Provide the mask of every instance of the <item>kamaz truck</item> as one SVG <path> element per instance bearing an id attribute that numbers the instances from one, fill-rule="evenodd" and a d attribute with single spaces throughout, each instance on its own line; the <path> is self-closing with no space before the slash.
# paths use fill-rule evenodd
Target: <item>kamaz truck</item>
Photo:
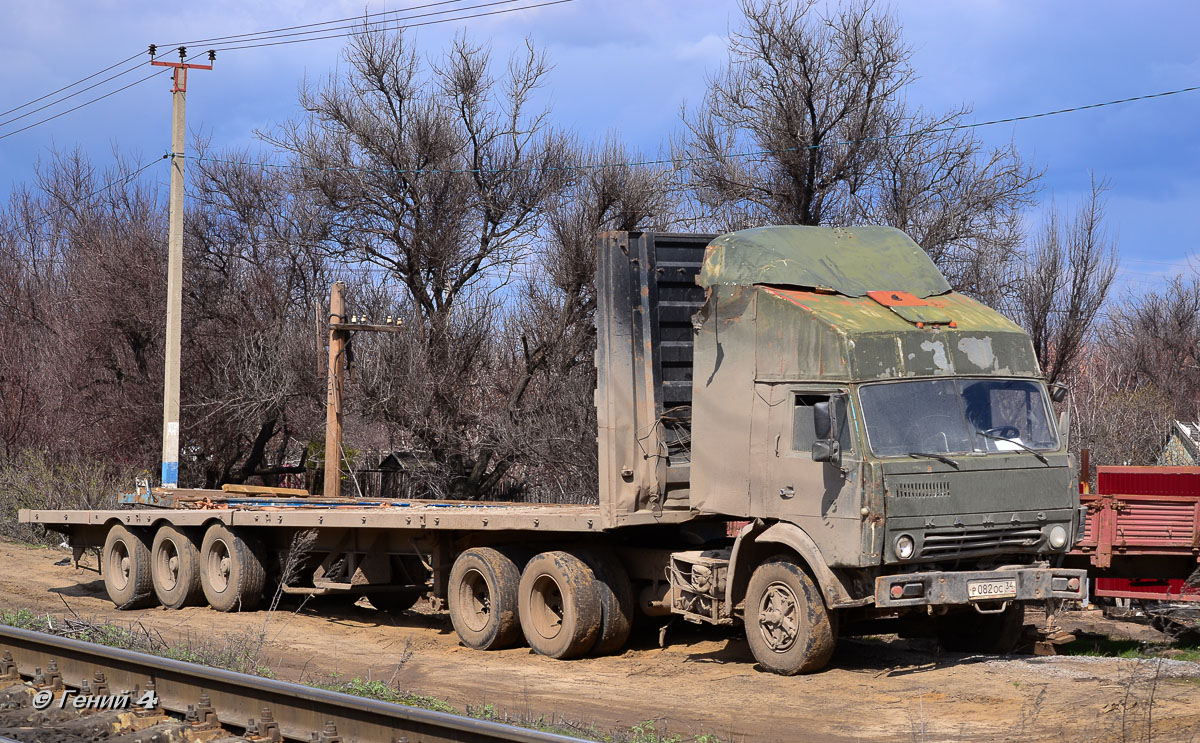
<path id="1" fill-rule="evenodd" d="M 919 246 L 898 229 L 777 226 L 713 235 L 613 232 L 598 237 L 596 348 L 599 467 L 595 506 L 368 499 L 239 487 L 217 491 L 141 487 L 112 510 L 25 510 L 19 520 L 65 533 L 78 554 L 96 547 L 109 596 L 119 608 L 204 603 L 219 611 L 252 610 L 270 593 L 365 597 L 379 610 L 403 611 L 423 597 L 447 611 L 463 645 L 489 651 L 525 642 L 539 654 L 561 659 L 622 651 L 638 614 L 742 627 L 761 668 L 785 675 L 819 670 L 830 661 L 838 636 L 887 619 L 925 630 L 951 650 L 1006 651 L 1017 640 L 1026 603 L 1083 597 L 1086 573 L 1060 564 L 1081 533 L 1081 512 L 1066 441 L 1028 336 L 1013 322 L 952 288 Z"/>

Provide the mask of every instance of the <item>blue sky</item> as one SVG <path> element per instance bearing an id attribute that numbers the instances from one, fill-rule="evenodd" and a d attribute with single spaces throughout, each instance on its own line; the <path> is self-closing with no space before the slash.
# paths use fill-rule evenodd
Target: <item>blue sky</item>
<path id="1" fill-rule="evenodd" d="M 1200 84 L 1200 53 L 1194 39 L 1200 5 L 1189 3 L 910 1 L 890 4 L 914 50 L 913 64 L 920 77 L 909 91 L 909 103 L 934 110 L 969 104 L 976 120 L 1001 118 Z M 418 44 L 434 56 L 461 27 L 504 57 L 530 35 L 555 63 L 547 89 L 557 122 L 591 138 L 609 131 L 652 153 L 679 127 L 679 106 L 702 96 L 705 75 L 724 63 L 726 33 L 738 17 L 735 2 L 669 0 L 576 0 L 570 3 L 418 29 Z M 1189 265 L 1200 226 L 1200 147 L 1193 133 L 1200 114 L 1200 91 L 1151 101 L 978 130 L 983 140 L 998 145 L 1011 139 L 1024 156 L 1046 170 L 1041 197 L 1072 206 L 1088 188 L 1090 171 L 1110 181 L 1108 225 L 1121 247 L 1124 288 L 1160 287 L 1164 275 Z M 0 111 L 17 106 L 155 44 L 246 32 L 406 7 L 426 1 L 219 0 L 180 5 L 130 0 L 42 0 L 0 5 L 0 24 L 7 36 L 0 88 Z M 344 39 L 222 53 L 213 72 L 192 73 L 188 102 L 189 130 L 209 135 L 215 148 L 257 146 L 253 131 L 297 115 L 296 92 L 303 79 L 322 80 L 338 63 Z M 159 157 L 169 147 L 170 81 L 163 76 L 83 109 L 0 141 L 0 186 L 5 192 L 31 177 L 36 163 L 52 150 L 81 146 L 99 166 L 111 162 L 114 148 L 140 162 Z M 55 108 L 0 128 L 0 135 L 59 110 Z M 72 105 L 112 88 L 116 82 L 73 100 Z M 151 71 L 121 77 L 123 84 Z"/>

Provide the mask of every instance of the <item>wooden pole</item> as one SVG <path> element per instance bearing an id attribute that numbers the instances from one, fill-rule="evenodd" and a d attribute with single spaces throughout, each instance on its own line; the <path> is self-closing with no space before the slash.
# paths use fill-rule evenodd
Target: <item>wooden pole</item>
<path id="1" fill-rule="evenodd" d="M 328 497 L 340 497 L 341 490 L 342 397 L 345 366 L 343 356 L 347 332 L 336 327 L 344 322 L 345 304 L 344 296 L 345 286 L 342 282 L 336 282 L 331 286 L 329 320 L 329 353 L 327 371 L 327 399 L 323 496 Z"/>

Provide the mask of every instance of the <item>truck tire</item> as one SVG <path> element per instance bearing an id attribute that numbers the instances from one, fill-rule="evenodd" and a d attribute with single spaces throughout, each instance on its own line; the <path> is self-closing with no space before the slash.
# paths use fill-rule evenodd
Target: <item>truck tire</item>
<path id="1" fill-rule="evenodd" d="M 603 611 L 594 573 L 583 560 L 565 551 L 548 551 L 534 556 L 525 567 L 520 580 L 519 609 L 521 628 L 531 648 L 540 654 L 558 659 L 578 658 L 589 652 L 599 639 Z"/>
<path id="2" fill-rule="evenodd" d="M 600 634 L 590 654 L 598 656 L 613 654 L 622 650 L 627 642 L 631 631 L 634 608 L 634 597 L 632 587 L 625 567 L 611 551 L 598 548 L 579 551 L 578 555 L 594 573 L 602 610 Z"/>
<path id="3" fill-rule="evenodd" d="M 266 578 L 263 561 L 257 547 L 246 540 L 238 532 L 219 522 L 209 527 L 205 533 L 201 548 L 201 584 L 205 598 L 210 606 L 217 611 L 251 611 L 257 608 L 261 600 Z"/>
<path id="4" fill-rule="evenodd" d="M 819 589 L 809 575 L 788 557 L 777 557 L 760 564 L 753 572 L 746 591 L 744 621 L 747 639 L 754 658 L 767 670 L 782 675 L 790 675 L 815 672 L 825 667 L 831 658 L 836 644 L 836 615 L 827 610 Z"/>
<path id="5" fill-rule="evenodd" d="M 1011 654 L 1019 644 L 1024 626 L 1024 604 L 1011 603 L 1004 612 L 997 614 L 980 614 L 972 609 L 948 614 L 935 619 L 934 631 L 943 650 L 953 652 L 991 654 Z"/>
<path id="6" fill-rule="evenodd" d="M 520 570 L 510 557 L 497 549 L 486 547 L 476 547 L 460 553 L 454 562 L 448 581 L 448 608 L 453 627 L 464 645 L 478 650 L 496 650 L 511 647 L 517 643 L 520 637 L 517 594 L 520 582 Z"/>
<path id="7" fill-rule="evenodd" d="M 144 608 L 153 605 L 155 598 L 152 585 L 150 550 L 142 533 L 118 524 L 108 530 L 102 552 L 102 570 L 106 591 L 116 607 L 122 610 Z"/>
<path id="8" fill-rule="evenodd" d="M 202 596 L 200 572 L 200 551 L 192 537 L 181 530 L 169 525 L 162 525 L 156 530 L 151 549 L 151 573 L 154 592 L 159 602 L 167 608 L 178 609 L 190 604 L 198 603 Z"/>

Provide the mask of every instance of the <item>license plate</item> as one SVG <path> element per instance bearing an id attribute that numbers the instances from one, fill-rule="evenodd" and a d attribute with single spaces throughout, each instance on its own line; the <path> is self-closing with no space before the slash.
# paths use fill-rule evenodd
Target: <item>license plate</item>
<path id="1" fill-rule="evenodd" d="M 982 600 L 1000 598 L 1014 598 L 1016 594 L 1016 579 L 1011 577 L 1003 579 L 968 581 L 968 599 L 973 600 Z"/>

